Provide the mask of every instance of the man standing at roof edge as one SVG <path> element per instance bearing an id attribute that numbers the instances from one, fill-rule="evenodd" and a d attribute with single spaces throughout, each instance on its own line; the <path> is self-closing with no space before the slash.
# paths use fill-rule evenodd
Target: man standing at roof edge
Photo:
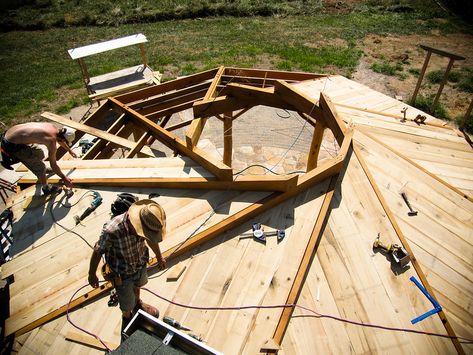
<path id="1" fill-rule="evenodd" d="M 57 152 L 57 143 L 68 151 L 74 158 L 77 157 L 69 146 L 73 141 L 75 137 L 75 131 L 69 128 L 57 128 L 54 124 L 43 122 L 30 122 L 13 126 L 6 131 L 1 140 L 2 164 L 6 169 L 12 169 L 10 165 L 20 162 L 35 174 L 45 195 L 60 192 L 61 188 L 57 186 L 48 185 L 46 174 L 47 168 L 43 161 L 44 157 L 44 152 L 37 144 L 45 145 L 48 151 L 48 158 L 50 162 L 51 170 L 59 176 L 67 187 L 72 187 L 72 182 L 61 170 L 57 164 L 56 154 Z"/>
<path id="2" fill-rule="evenodd" d="M 107 280 L 111 281 L 116 290 L 120 308 L 122 312 L 122 332 L 135 312 L 140 309 L 155 317 L 159 317 L 159 311 L 154 307 L 143 302 L 140 298 L 140 288 L 147 283 L 147 265 L 149 258 L 148 245 L 156 255 L 159 269 L 166 269 L 166 262 L 161 253 L 159 245 L 165 235 L 166 225 L 166 219 L 165 212 L 159 204 L 149 199 L 143 199 L 132 204 L 128 211 L 113 218 L 104 225 L 99 240 L 95 245 L 90 261 L 88 281 L 91 286 L 96 288 L 100 285 L 97 276 L 97 269 L 102 255 L 105 255 L 106 264 L 110 270 L 106 276 Z"/>

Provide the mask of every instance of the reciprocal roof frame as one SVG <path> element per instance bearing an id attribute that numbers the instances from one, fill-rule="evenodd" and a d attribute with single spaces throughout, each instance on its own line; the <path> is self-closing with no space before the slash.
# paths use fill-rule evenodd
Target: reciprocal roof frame
<path id="1" fill-rule="evenodd" d="M 87 132 L 100 137 L 84 156 L 82 160 L 106 159 L 113 156 L 113 147 L 121 147 L 129 150 L 125 158 L 150 156 L 146 148 L 157 140 L 178 154 L 189 157 L 213 175 L 206 177 L 180 177 L 170 178 L 150 177 L 105 179 L 93 178 L 78 178 L 73 180 L 78 185 L 111 186 L 137 186 L 169 188 L 271 191 L 270 195 L 210 228 L 197 234 L 191 239 L 162 253 L 165 258 L 175 258 L 222 233 L 283 202 L 321 181 L 330 178 L 330 186 L 296 277 L 286 303 L 291 304 L 296 303 L 324 225 L 328 217 L 333 191 L 346 160 L 354 152 L 363 164 L 359 148 L 352 145 L 353 129 L 342 121 L 330 99 L 321 92 L 319 100 L 315 100 L 295 88 L 291 84 L 306 80 L 325 78 L 325 75 L 222 67 L 174 80 L 158 85 L 108 98 L 82 123 L 74 122 L 50 113 L 44 113 L 43 117 L 78 129 L 74 143 L 75 145 Z M 232 122 L 251 108 L 260 105 L 297 112 L 314 130 L 304 174 L 270 176 L 266 175 L 233 175 L 232 154 L 233 145 L 231 131 Z M 224 149 L 223 161 L 218 161 L 197 146 L 207 120 L 212 115 L 222 121 L 225 132 L 231 132 L 223 136 Z M 325 129 L 330 130 L 339 146 L 338 154 L 333 158 L 318 162 L 319 153 Z M 284 309 L 272 340 L 280 345 L 294 308 Z M 67 304 L 57 310 L 14 332 L 18 335 L 23 334 L 48 321 L 65 313 Z M 108 283 L 73 300 L 68 307 L 73 308 L 110 290 L 112 286 Z M 172 115 L 191 108 L 193 112 L 193 118 L 178 124 L 166 127 Z M 412 253 L 393 217 L 386 211 L 406 250 Z M 412 264 L 428 291 L 432 292 L 420 267 L 414 258 Z M 450 336 L 456 335 L 441 311 L 440 316 Z M 179 138 L 173 131 L 188 126 L 184 139 Z M 110 124 L 105 123 L 106 117 L 111 111 L 118 117 Z M 25 186 L 34 183 L 34 179 L 23 178 L 18 183 Z M 371 179 L 373 187 L 381 202 L 383 197 Z M 461 346 L 457 339 L 452 339 L 456 349 L 461 352 Z M 58 150 L 58 157 L 64 156 L 65 150 Z M 129 136 L 136 138 L 130 146 Z M 149 266 L 156 265 L 156 260 L 152 259 Z M 57 178 L 51 178 L 51 182 L 60 182 Z"/>

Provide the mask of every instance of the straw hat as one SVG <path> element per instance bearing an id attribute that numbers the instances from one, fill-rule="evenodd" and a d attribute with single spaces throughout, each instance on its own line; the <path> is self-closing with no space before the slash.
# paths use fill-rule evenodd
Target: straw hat
<path id="1" fill-rule="evenodd" d="M 142 237 L 156 243 L 162 241 L 163 234 L 165 227 L 165 223 L 166 217 L 163 208 L 156 202 L 150 199 L 144 199 L 136 202 L 131 205 L 128 211 L 129 219 L 137 234 Z"/>

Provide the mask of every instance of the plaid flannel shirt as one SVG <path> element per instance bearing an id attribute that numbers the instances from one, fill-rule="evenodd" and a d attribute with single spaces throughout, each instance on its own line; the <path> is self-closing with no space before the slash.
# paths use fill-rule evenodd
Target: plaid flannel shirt
<path id="1" fill-rule="evenodd" d="M 99 240 L 97 244 L 99 253 L 105 256 L 106 261 L 112 271 L 120 275 L 131 275 L 139 271 L 147 262 L 149 258 L 149 252 L 144 238 L 131 234 L 127 221 L 128 212 L 113 218 L 104 225 Z"/>

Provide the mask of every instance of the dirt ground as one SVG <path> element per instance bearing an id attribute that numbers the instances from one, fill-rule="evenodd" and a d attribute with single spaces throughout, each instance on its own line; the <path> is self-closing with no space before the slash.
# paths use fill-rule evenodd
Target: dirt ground
<path id="1" fill-rule="evenodd" d="M 454 34 L 442 35 L 434 31 L 431 35 L 427 36 L 414 35 L 410 36 L 390 36 L 369 35 L 363 42 L 364 55 L 352 79 L 369 87 L 392 97 L 401 96 L 405 102 L 409 102 L 419 77 L 409 73 L 409 69 L 417 69 L 421 71 L 427 52 L 418 46 L 422 44 L 460 55 L 467 59 L 460 61 L 455 61 L 451 71 L 458 71 L 462 68 L 473 69 L 473 36 L 466 34 Z M 456 88 L 456 84 L 448 82 L 443 89 L 439 102 L 444 106 L 450 118 L 463 117 L 473 97 L 472 93 L 463 92 Z M 370 69 L 373 63 L 381 63 L 386 61 L 393 65 L 398 62 L 402 65 L 403 69 L 402 73 L 407 77 L 402 81 L 398 76 L 390 76 L 377 73 Z M 446 70 L 449 59 L 432 53 L 426 73 L 436 70 Z M 429 97 L 435 96 L 439 88 L 439 84 L 430 84 L 424 76 L 418 95 Z"/>

